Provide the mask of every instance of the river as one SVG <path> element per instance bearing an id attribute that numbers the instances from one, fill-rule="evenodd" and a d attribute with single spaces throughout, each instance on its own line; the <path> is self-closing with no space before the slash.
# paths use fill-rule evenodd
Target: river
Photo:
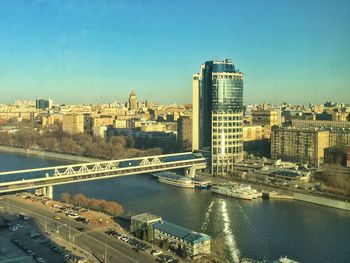
<path id="1" fill-rule="evenodd" d="M 197 231 L 209 234 L 214 238 L 220 239 L 225 243 L 227 259 L 231 262 L 239 262 L 240 258 L 248 257 L 258 259 L 274 259 L 284 256 L 303 262 L 350 262 L 350 212 L 297 201 L 260 200 L 247 201 L 221 197 L 206 190 L 185 189 L 158 183 L 148 175 L 136 175 L 125 177 L 58 186 L 54 187 L 54 198 L 59 199 L 61 192 L 67 192 L 71 194 L 82 193 L 91 198 L 100 198 L 117 201 L 124 206 L 126 213 L 135 213 L 150 212 L 161 216 L 169 221 Z M 67 162 L 6 153 L 0 153 L 0 171 L 14 170 L 59 165 Z"/>

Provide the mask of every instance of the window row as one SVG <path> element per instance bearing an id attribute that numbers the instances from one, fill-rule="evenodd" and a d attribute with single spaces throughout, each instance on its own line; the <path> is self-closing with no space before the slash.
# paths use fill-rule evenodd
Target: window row
<path id="1" fill-rule="evenodd" d="M 238 121 L 243 119 L 243 116 L 213 116 L 213 120 L 214 122 L 217 121 Z"/>
<path id="2" fill-rule="evenodd" d="M 213 122 L 213 127 L 239 127 L 243 126 L 243 123 L 240 121 L 236 122 Z"/>
<path id="3" fill-rule="evenodd" d="M 213 141 L 217 140 L 221 140 L 223 138 L 226 140 L 236 139 L 240 139 L 244 136 L 241 134 L 225 134 L 225 136 L 219 135 L 213 135 Z"/>
<path id="4" fill-rule="evenodd" d="M 213 147 L 213 155 L 221 154 L 225 153 L 226 154 L 237 154 L 241 152 L 242 152 L 242 148 L 238 146 L 239 147 L 226 147 L 222 149 L 221 147 Z"/>
<path id="5" fill-rule="evenodd" d="M 213 133 L 220 133 L 220 134 L 224 132 L 225 133 L 242 133 L 243 129 L 241 128 L 232 128 L 234 129 L 230 128 L 223 129 L 221 128 L 222 129 L 213 128 Z"/>

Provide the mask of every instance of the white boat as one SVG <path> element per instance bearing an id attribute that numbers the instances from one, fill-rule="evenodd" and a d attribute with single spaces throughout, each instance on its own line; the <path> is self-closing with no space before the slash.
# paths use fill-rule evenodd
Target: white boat
<path id="1" fill-rule="evenodd" d="M 160 183 L 163 183 L 176 186 L 187 188 L 194 188 L 195 186 L 195 185 L 191 178 L 186 177 L 178 175 L 174 173 L 168 172 L 163 172 L 161 173 L 155 174 L 155 175 Z"/>
<path id="2" fill-rule="evenodd" d="M 297 263 L 299 262 L 294 260 L 287 258 L 289 257 L 280 257 L 279 260 L 273 261 L 273 263 Z"/>
<path id="3" fill-rule="evenodd" d="M 249 185 L 229 184 L 225 184 L 223 185 L 218 185 L 212 186 L 211 190 L 212 192 L 231 197 L 248 200 L 253 200 L 251 199 L 256 198 L 261 195 L 256 190 L 251 188 Z"/>
<path id="4" fill-rule="evenodd" d="M 227 194 L 229 190 L 228 188 L 222 186 L 214 185 L 213 185 L 211 189 L 212 192 L 217 193 L 223 195 L 227 195 Z"/>

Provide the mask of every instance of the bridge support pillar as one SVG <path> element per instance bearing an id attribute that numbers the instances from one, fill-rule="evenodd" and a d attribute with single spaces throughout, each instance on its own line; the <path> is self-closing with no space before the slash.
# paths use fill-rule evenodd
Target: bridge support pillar
<path id="1" fill-rule="evenodd" d="M 43 191 L 45 196 L 49 198 L 49 199 L 53 199 L 53 186 L 51 185 L 44 187 L 44 191 Z M 49 177 L 49 174 L 47 173 L 44 175 L 47 177 Z"/>
<path id="2" fill-rule="evenodd" d="M 194 166 L 191 166 L 191 167 L 185 170 L 185 176 L 188 177 L 192 178 L 195 177 L 195 172 L 196 170 Z"/>
<path id="3" fill-rule="evenodd" d="M 46 187 L 45 188 L 45 192 L 47 193 L 44 195 L 50 199 L 53 199 L 53 186 L 48 186 Z"/>

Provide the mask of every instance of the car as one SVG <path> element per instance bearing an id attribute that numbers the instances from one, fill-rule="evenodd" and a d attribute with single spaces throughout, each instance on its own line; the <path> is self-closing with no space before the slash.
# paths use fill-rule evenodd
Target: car
<path id="1" fill-rule="evenodd" d="M 50 242 L 50 240 L 45 238 L 38 241 L 40 242 L 38 243 L 42 244 L 46 244 Z"/>
<path id="2" fill-rule="evenodd" d="M 115 237 L 115 238 L 119 239 L 123 236 L 119 233 L 117 232 L 116 232 L 111 235 Z"/>
<path id="3" fill-rule="evenodd" d="M 40 237 L 40 234 L 35 232 L 27 232 L 28 236 L 31 238 L 36 238 Z"/>
<path id="4" fill-rule="evenodd" d="M 83 217 L 82 217 L 79 216 L 74 219 L 78 222 L 85 222 L 87 219 Z"/>
<path id="5" fill-rule="evenodd" d="M 67 253 L 62 256 L 67 259 L 67 258 L 71 257 L 72 254 L 71 253 Z"/>
<path id="6" fill-rule="evenodd" d="M 151 253 L 151 255 L 158 256 L 162 254 L 162 251 L 158 250 L 152 250 Z"/>
<path id="7" fill-rule="evenodd" d="M 159 255 L 159 257 L 161 260 L 161 262 L 171 262 L 174 258 L 172 256 L 166 255 Z"/>
<path id="8" fill-rule="evenodd" d="M 69 212 L 68 217 L 74 218 L 75 219 L 79 217 L 76 213 L 70 213 Z"/>
<path id="9" fill-rule="evenodd" d="M 105 234 L 110 235 L 113 233 L 113 230 L 109 230 L 105 231 Z"/>
<path id="10" fill-rule="evenodd" d="M 14 232 L 18 230 L 18 227 L 14 225 L 10 226 L 9 227 L 8 229 L 10 232 Z"/>

